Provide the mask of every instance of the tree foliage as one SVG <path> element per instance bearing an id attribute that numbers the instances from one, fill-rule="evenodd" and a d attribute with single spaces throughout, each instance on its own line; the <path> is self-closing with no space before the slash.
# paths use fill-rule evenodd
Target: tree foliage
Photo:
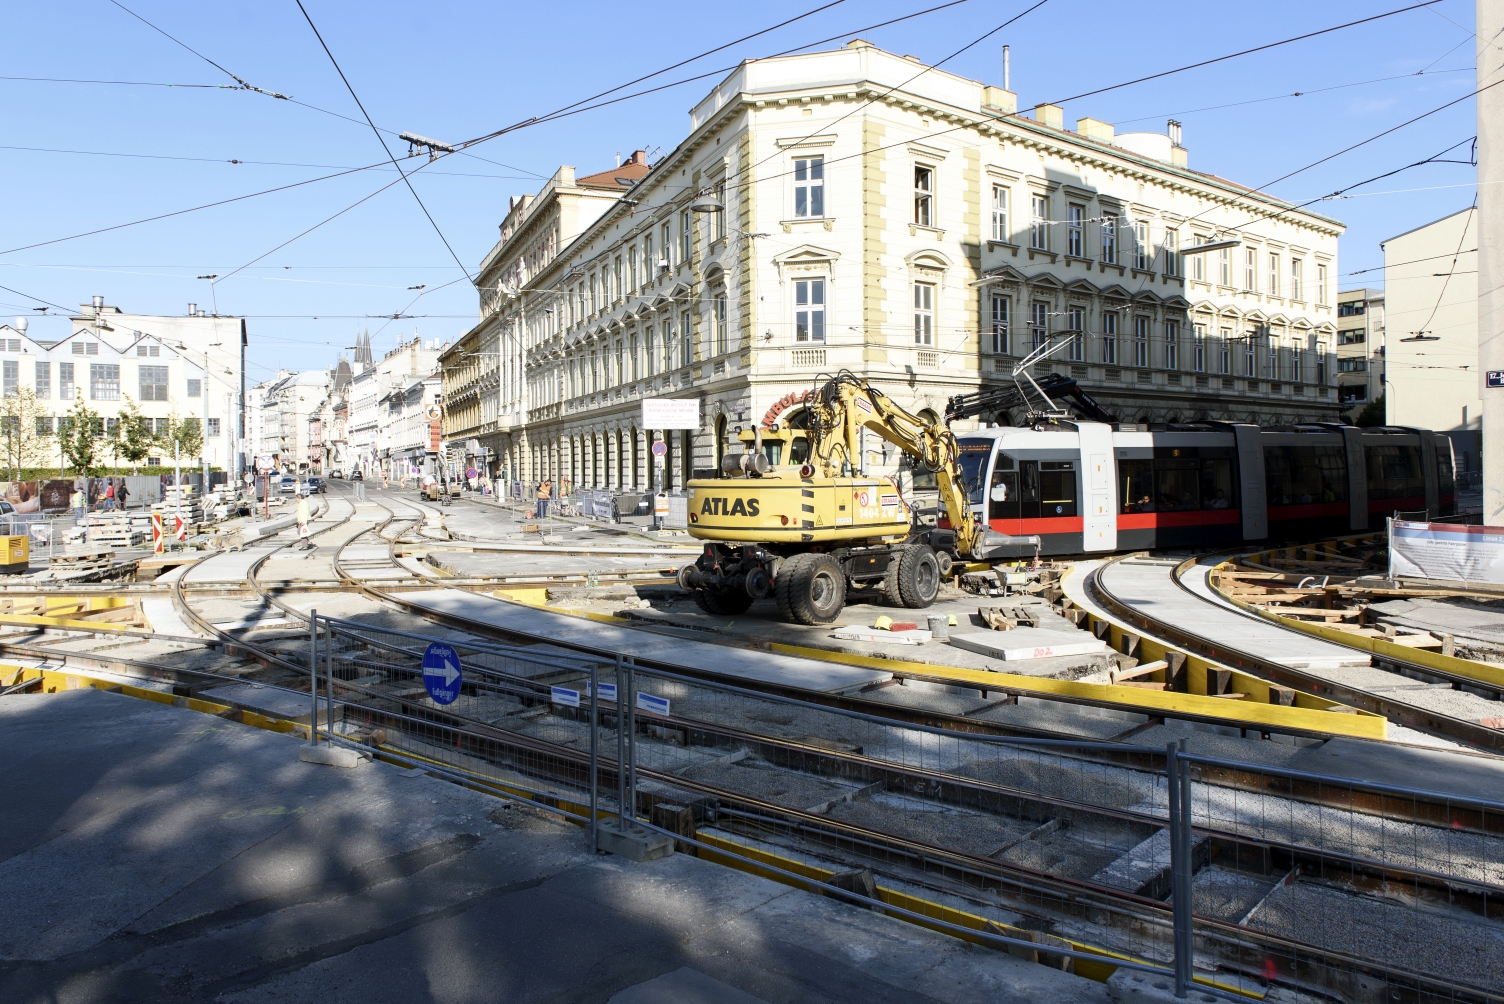
<path id="1" fill-rule="evenodd" d="M 168 429 L 166 434 L 157 437 L 157 441 L 165 457 L 172 457 L 177 460 L 186 460 L 190 458 L 201 458 L 204 447 L 204 438 L 201 420 L 196 417 L 180 418 L 174 408 L 168 419 Z"/>
<path id="2" fill-rule="evenodd" d="M 39 429 L 39 419 L 45 419 L 47 414 L 38 401 L 32 388 L 22 387 L 16 396 L 0 400 L 0 447 L 3 451 L 4 462 L 11 480 L 19 480 L 21 470 L 43 466 L 51 458 L 53 445 L 50 432 Z"/>
<path id="3" fill-rule="evenodd" d="M 73 468 L 76 474 L 88 477 L 96 476 L 103 449 L 107 444 L 103 438 L 103 422 L 99 415 L 89 408 L 80 389 L 72 409 L 60 421 L 58 433 L 59 445 L 66 464 Z"/>
<path id="4" fill-rule="evenodd" d="M 133 466 L 138 465 L 157 449 L 157 439 L 154 433 L 152 419 L 142 415 L 136 402 L 129 395 L 125 395 L 125 402 L 112 438 L 115 455 L 124 458 Z"/>
<path id="5" fill-rule="evenodd" d="M 1385 395 L 1381 395 L 1377 399 L 1367 404 L 1358 411 L 1354 419 L 1354 425 L 1361 427 L 1371 427 L 1382 426 L 1386 424 L 1386 404 Z"/>

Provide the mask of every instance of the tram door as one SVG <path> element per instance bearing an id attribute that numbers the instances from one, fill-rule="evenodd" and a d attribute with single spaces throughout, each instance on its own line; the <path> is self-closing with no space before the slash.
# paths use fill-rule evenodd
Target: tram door
<path id="1" fill-rule="evenodd" d="M 1020 518 L 1024 520 L 1038 519 L 1041 515 L 1039 461 L 1021 460 L 1019 464 L 1019 488 Z"/>

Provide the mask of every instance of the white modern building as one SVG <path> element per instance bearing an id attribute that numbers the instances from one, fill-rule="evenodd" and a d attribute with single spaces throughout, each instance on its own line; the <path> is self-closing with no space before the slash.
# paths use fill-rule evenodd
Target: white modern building
<path id="1" fill-rule="evenodd" d="M 392 425 L 402 414 L 392 410 L 391 395 L 405 393 L 414 383 L 436 374 L 442 353 L 450 346 L 436 339 L 423 340 L 415 329 L 411 340 L 402 342 L 378 360 L 372 360 L 367 342 L 364 358 L 372 361 L 362 362 L 358 353 L 356 369 L 350 383 L 347 452 L 351 465 L 358 465 L 365 476 L 380 476 L 381 471 L 389 468 L 394 441 Z"/>
<path id="2" fill-rule="evenodd" d="M 572 172 L 563 168 L 533 200 L 514 201 L 499 243 L 481 267 L 479 332 L 500 329 L 499 409 L 525 408 L 498 443 L 513 476 L 617 488 L 647 487 L 652 442 L 666 441 L 671 486 L 698 470 L 712 470 L 744 429 L 799 426 L 803 395 L 821 375 L 850 370 L 914 412 L 940 415 L 951 395 L 1012 383 L 1013 368 L 1040 344 L 1057 347 L 1034 371 L 1072 377 L 1124 420 L 1151 423 L 1216 419 L 1284 423 L 1338 419 L 1333 360 L 1338 222 L 1190 167 L 1175 122 L 1166 133 L 1117 133 L 1110 124 L 1082 116 L 1067 130 L 1062 108 L 1040 105 L 1029 118 L 1015 115 L 1015 95 L 855 41 L 842 49 L 745 62 L 690 111 L 690 132 L 674 150 L 598 197 L 584 217 L 565 214 Z M 641 401 L 649 396 L 700 399 L 700 428 L 666 435 L 640 427 Z M 458 361 L 445 401 L 458 404 L 484 371 Z M 894 470 L 899 454 L 874 448 L 867 470 Z M 511 383 L 507 336 L 519 339 L 523 373 Z M 449 428 L 451 440 L 486 421 L 474 406 L 472 417 Z M 1238 242 L 1209 253 L 1186 254 L 1194 244 Z M 1010 424 L 1024 418 L 1022 408 L 984 418 Z"/>
<path id="3" fill-rule="evenodd" d="M 1428 428 L 1449 434 L 1460 473 L 1481 471 L 1482 395 L 1501 391 L 1484 389 L 1485 377 L 1479 366 L 1477 251 L 1479 237 L 1476 209 L 1469 208 L 1381 242 L 1385 258 L 1385 294 L 1387 329 L 1384 348 L 1386 413 L 1389 424 Z"/>

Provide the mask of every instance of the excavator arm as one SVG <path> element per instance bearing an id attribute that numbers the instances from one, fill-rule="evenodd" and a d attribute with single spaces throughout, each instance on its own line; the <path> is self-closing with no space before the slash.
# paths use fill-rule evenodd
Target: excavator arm
<path id="1" fill-rule="evenodd" d="M 937 475 L 940 499 L 956 536 L 956 552 L 967 556 L 977 551 L 981 541 L 981 524 L 974 518 L 969 504 L 955 436 L 944 422 L 930 422 L 905 410 L 867 382 L 849 373 L 841 373 L 818 389 L 810 406 L 811 465 L 831 479 L 861 468 L 860 435 L 864 427 L 910 456 L 918 466 Z"/>

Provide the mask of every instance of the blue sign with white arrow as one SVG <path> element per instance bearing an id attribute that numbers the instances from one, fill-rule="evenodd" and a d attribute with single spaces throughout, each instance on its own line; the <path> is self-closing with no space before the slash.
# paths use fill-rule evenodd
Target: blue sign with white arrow
<path id="1" fill-rule="evenodd" d="M 445 705 L 453 703 L 459 695 L 463 681 L 460 660 L 454 648 L 446 644 L 435 642 L 427 647 L 423 660 L 423 683 L 430 697 L 438 704 Z"/>

